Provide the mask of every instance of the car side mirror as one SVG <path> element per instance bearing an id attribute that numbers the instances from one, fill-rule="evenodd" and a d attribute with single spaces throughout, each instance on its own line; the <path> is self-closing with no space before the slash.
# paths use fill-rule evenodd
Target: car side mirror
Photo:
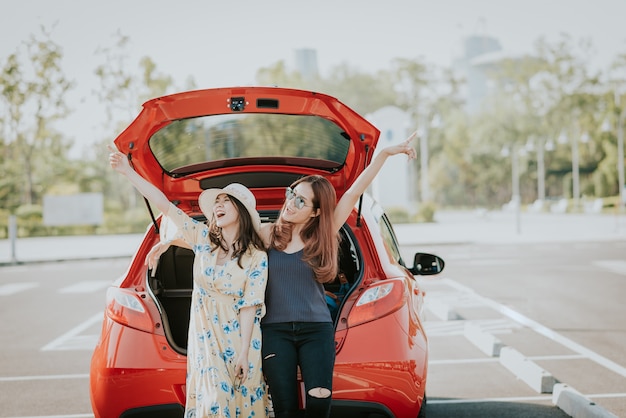
<path id="1" fill-rule="evenodd" d="M 413 265 L 409 270 L 413 275 L 432 275 L 439 274 L 444 268 L 445 264 L 442 258 L 432 254 L 424 253 L 415 253 Z"/>

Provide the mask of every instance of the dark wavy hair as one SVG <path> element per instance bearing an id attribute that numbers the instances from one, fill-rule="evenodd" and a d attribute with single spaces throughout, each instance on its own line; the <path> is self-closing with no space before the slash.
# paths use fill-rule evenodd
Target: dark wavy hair
<path id="1" fill-rule="evenodd" d="M 289 187 L 294 188 L 301 183 L 309 183 L 314 193 L 313 202 L 314 208 L 319 209 L 319 215 L 308 220 L 302 229 L 301 236 L 304 243 L 303 259 L 313 270 L 316 280 L 322 284 L 331 281 L 336 277 L 338 270 L 338 250 L 340 235 L 335 231 L 334 220 L 334 212 L 336 205 L 336 193 L 332 185 L 324 176 L 312 175 L 299 179 Z M 292 239 L 293 223 L 284 221 L 280 215 L 272 228 L 270 240 L 270 247 L 282 251 Z M 286 200 L 280 213 L 285 209 Z"/>
<path id="2" fill-rule="evenodd" d="M 246 207 L 235 197 L 229 195 L 229 197 L 235 204 L 239 217 L 239 228 L 237 237 L 232 244 L 233 254 L 232 259 L 238 258 L 238 266 L 242 269 L 241 259 L 241 255 L 245 253 L 250 247 L 265 251 L 264 243 L 257 232 L 254 228 L 252 219 Z M 221 247 L 225 251 L 229 251 L 222 237 L 221 228 L 217 226 L 214 216 L 209 223 L 209 237 L 212 244 L 211 249 L 211 253 Z"/>

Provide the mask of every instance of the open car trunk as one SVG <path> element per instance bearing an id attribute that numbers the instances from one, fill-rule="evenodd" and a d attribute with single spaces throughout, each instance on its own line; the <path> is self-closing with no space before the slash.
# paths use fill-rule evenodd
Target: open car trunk
<path id="1" fill-rule="evenodd" d="M 161 313 L 165 334 L 172 348 L 181 354 L 186 354 L 193 282 L 193 269 L 194 253 L 189 249 L 176 246 L 171 246 L 161 257 L 154 277 L 148 271 L 148 283 L 154 299 Z M 327 292 L 327 300 L 330 312 L 336 325 L 337 313 L 341 310 L 343 300 L 354 288 L 360 277 L 360 258 L 354 241 L 345 227 L 341 231 L 341 235 L 339 273 L 345 275 L 346 283 L 338 277 L 333 281 L 324 285 Z"/>

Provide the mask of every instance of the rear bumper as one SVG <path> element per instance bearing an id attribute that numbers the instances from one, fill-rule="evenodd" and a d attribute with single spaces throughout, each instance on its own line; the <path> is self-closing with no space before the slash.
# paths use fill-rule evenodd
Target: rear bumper
<path id="1" fill-rule="evenodd" d="M 122 417 L 127 418 L 160 417 L 167 418 L 180 417 L 185 400 L 186 357 L 174 352 L 164 337 L 125 327 L 105 317 L 101 340 L 96 347 L 92 356 L 90 372 L 90 394 L 93 412 L 96 418 Z"/>
<path id="2" fill-rule="evenodd" d="M 333 416 L 338 411 L 363 412 L 365 417 L 369 413 L 376 416 L 403 417 L 414 417 L 418 416 L 425 394 L 428 358 L 426 337 L 417 326 L 405 327 L 399 325 L 409 323 L 405 310 L 401 309 L 395 313 L 371 322 L 348 329 L 346 337 L 336 359 L 333 380 Z"/>

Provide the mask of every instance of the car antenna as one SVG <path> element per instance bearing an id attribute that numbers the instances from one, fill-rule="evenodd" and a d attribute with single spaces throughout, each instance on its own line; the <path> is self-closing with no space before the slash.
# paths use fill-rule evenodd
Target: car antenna
<path id="1" fill-rule="evenodd" d="M 159 234 L 159 227 L 150 204 L 147 198 L 145 197 L 144 196 L 144 201 L 149 212 L 155 231 L 156 234 Z M 134 165 L 132 161 L 132 155 L 129 151 L 129 153 L 127 156 L 129 163 L 134 170 Z"/>
<path id="2" fill-rule="evenodd" d="M 362 216 L 361 218 L 363 199 L 363 194 L 361 194 L 359 198 L 359 202 L 358 209 L 356 224 L 357 227 L 361 227 L 361 222 Z M 366 152 L 364 164 L 364 170 L 367 166 L 368 162 L 368 158 L 370 149 L 369 145 L 365 145 L 365 152 Z M 361 138 L 363 141 L 363 134 L 361 134 Z"/>

